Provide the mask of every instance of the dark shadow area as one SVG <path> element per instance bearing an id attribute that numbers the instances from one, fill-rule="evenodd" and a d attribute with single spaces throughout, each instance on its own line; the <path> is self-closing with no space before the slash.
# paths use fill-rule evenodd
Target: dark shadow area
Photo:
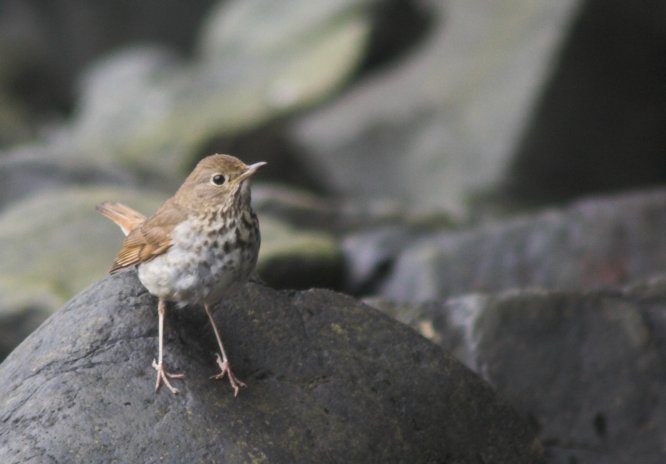
<path id="1" fill-rule="evenodd" d="M 661 0 L 648 0 L 639 4 L 632 4 L 618 0 L 590 0 L 585 5 L 562 51 L 558 66 L 534 114 L 514 163 L 508 170 L 512 175 L 508 188 L 511 195 L 533 205 L 561 202 L 589 193 L 609 192 L 658 184 L 666 182 L 666 58 L 666 29 L 663 22 L 666 17 L 666 3 Z"/>
<path id="2" fill-rule="evenodd" d="M 436 18 L 432 10 L 424 2 L 415 0 L 388 0 L 377 4 L 374 11 L 375 23 L 369 41 L 368 49 L 364 60 L 358 70 L 361 75 L 373 72 L 387 65 L 408 54 L 414 47 L 422 42 L 428 35 Z"/>
<path id="3" fill-rule="evenodd" d="M 197 0 L 186 2 L 175 0 L 144 0 L 140 2 L 131 2 L 112 0 L 99 0 L 92 2 L 81 0 L 3 0 L 0 4 L 0 33 L 4 40 L 15 45 L 16 54 L 11 57 L 19 64 L 12 64 L 11 68 L 21 70 L 13 74 L 10 86 L 16 98 L 25 103 L 33 115 L 48 112 L 54 114 L 68 114 L 73 108 L 76 79 L 87 65 L 96 58 L 117 49 L 138 43 L 152 43 L 161 44 L 184 55 L 190 55 L 202 23 L 212 6 L 220 2 L 211 0 Z"/>

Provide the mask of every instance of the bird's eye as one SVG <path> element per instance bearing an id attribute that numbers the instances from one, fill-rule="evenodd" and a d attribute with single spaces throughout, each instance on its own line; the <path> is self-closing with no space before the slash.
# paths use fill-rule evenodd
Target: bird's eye
<path id="1" fill-rule="evenodd" d="M 223 175 L 219 174 L 216 174 L 211 177 L 211 182 L 215 185 L 221 186 L 222 185 L 225 183 L 226 179 Z"/>

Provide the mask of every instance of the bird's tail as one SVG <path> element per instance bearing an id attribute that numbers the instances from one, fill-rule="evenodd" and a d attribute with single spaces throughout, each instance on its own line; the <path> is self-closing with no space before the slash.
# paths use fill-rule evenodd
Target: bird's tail
<path id="1" fill-rule="evenodd" d="M 147 219 L 144 215 L 121 203 L 115 202 L 103 202 L 96 207 L 96 210 L 104 216 L 111 220 L 120 227 L 126 237 L 132 230 L 133 230 L 142 224 Z"/>

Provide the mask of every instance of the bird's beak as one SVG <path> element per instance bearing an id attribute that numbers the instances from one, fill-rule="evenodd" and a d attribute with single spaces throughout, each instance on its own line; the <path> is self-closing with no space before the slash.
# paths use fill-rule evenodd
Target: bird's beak
<path id="1" fill-rule="evenodd" d="M 251 165 L 247 166 L 247 168 L 237 179 L 238 182 L 241 182 L 253 175 L 258 169 L 259 168 L 268 163 L 264 162 L 258 162 Z"/>

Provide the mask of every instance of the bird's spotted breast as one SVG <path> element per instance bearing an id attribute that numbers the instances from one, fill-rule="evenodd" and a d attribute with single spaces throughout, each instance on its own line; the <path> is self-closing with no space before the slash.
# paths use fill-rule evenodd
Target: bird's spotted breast
<path id="1" fill-rule="evenodd" d="M 189 304 L 216 301 L 236 283 L 246 280 L 255 267 L 259 248 L 259 239 L 258 221 L 253 213 L 244 212 L 237 218 L 221 218 L 214 212 L 207 217 L 191 218 L 177 226 L 172 233 L 172 245 L 168 252 L 139 266 L 139 277 L 143 285 L 152 293 L 166 300 Z"/>

